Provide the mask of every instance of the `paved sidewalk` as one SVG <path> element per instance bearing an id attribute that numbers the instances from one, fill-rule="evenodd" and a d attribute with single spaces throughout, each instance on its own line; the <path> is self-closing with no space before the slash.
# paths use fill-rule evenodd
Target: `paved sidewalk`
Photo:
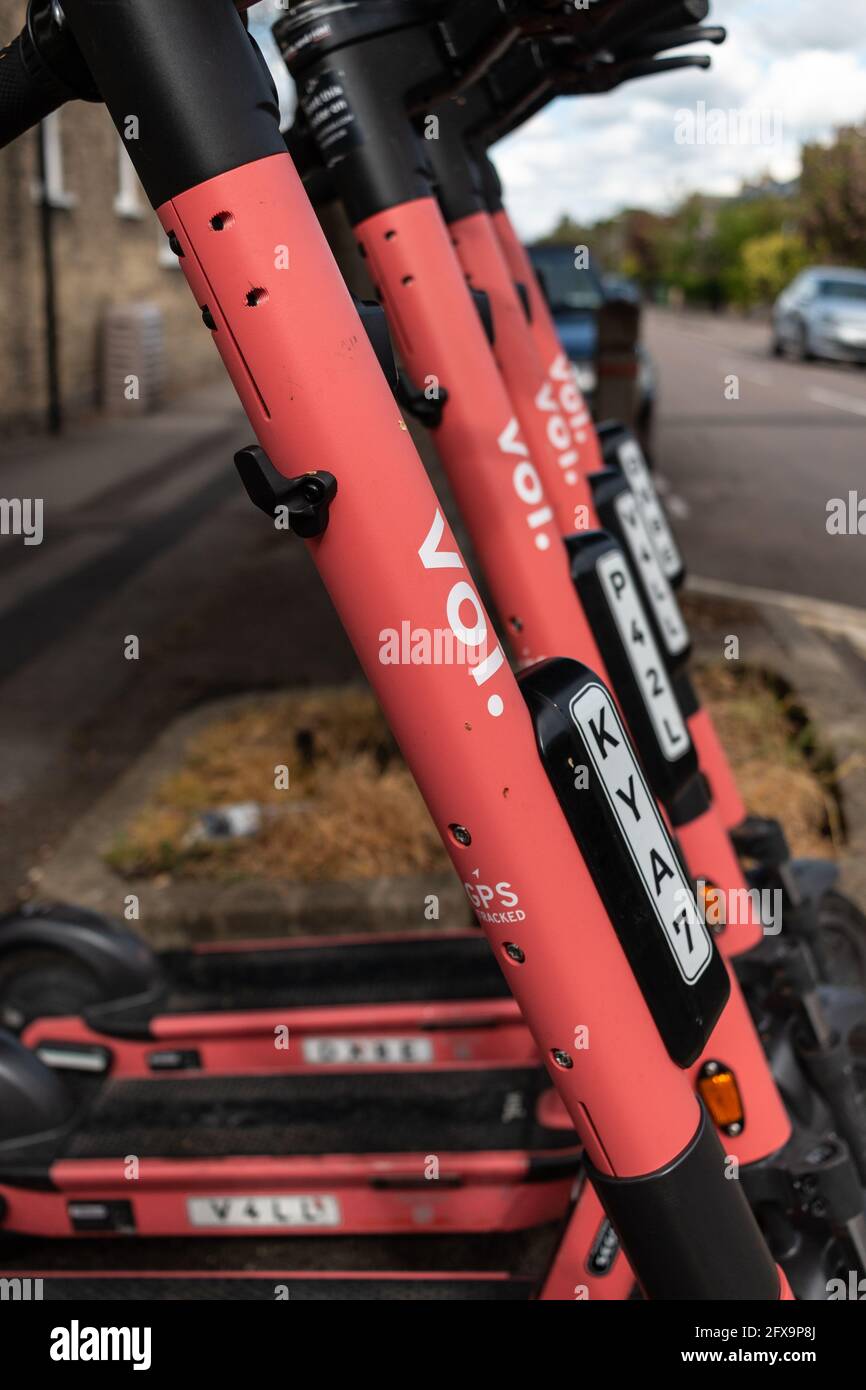
<path id="1" fill-rule="evenodd" d="M 710 595 L 711 585 L 686 580 L 687 592 L 699 596 L 704 621 L 693 630 L 695 660 L 713 662 L 720 660 L 728 633 L 738 636 L 741 662 L 780 676 L 792 689 L 817 731 L 822 745 L 830 749 L 837 772 L 836 787 L 841 801 L 846 843 L 840 862 L 844 888 L 866 911 L 866 664 L 850 641 L 851 633 L 825 625 L 816 628 L 811 608 L 800 614 L 785 604 L 747 602 L 733 597 L 735 586 L 726 586 L 723 594 Z M 784 823 L 784 808 L 779 808 L 779 817 Z"/>
<path id="2" fill-rule="evenodd" d="M 9 902 L 77 819 L 179 713 L 214 695 L 349 678 L 358 667 L 303 546 L 273 529 L 249 503 L 233 469 L 233 452 L 251 437 L 230 385 L 221 382 L 179 400 L 159 414 L 124 423 L 97 421 L 72 429 L 62 439 L 24 438 L 5 446 L 0 464 L 0 495 L 44 498 L 44 543 L 26 548 L 19 537 L 0 537 L 0 903 Z M 124 643 L 129 634 L 139 637 L 140 660 L 125 660 Z"/>

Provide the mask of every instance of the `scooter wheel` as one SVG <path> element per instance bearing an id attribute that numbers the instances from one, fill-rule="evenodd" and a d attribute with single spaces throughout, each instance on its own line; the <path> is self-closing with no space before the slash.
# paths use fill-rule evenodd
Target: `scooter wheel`
<path id="1" fill-rule="evenodd" d="M 866 988 L 866 916 L 850 899 L 835 891 L 824 893 L 819 906 L 819 921 L 831 978 L 830 983 L 857 988 Z"/>
<path id="2" fill-rule="evenodd" d="M 48 949 L 12 950 L 0 957 L 0 1027 L 19 1034 L 34 1018 L 78 1013 L 84 1008 L 99 1001 L 102 993 L 96 977 L 84 966 L 65 952 Z"/>

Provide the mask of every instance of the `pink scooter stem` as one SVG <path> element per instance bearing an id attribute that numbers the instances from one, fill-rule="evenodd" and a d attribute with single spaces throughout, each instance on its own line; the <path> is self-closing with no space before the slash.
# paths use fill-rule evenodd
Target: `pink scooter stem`
<path id="1" fill-rule="evenodd" d="M 530 328 L 547 377 L 548 389 L 560 403 L 571 428 L 574 446 L 578 453 L 577 468 L 591 474 L 603 466 L 603 460 L 589 412 L 570 371 L 554 322 L 531 261 L 504 208 L 492 213 L 493 228 L 512 279 L 526 287 L 531 313 Z M 702 770 L 710 785 L 714 805 L 726 829 L 732 829 L 746 818 L 746 808 L 737 787 L 731 767 L 708 712 L 702 707 L 688 719 L 689 730 L 698 753 Z M 573 504 L 560 475 L 560 495 L 557 513 L 563 526 Z"/>

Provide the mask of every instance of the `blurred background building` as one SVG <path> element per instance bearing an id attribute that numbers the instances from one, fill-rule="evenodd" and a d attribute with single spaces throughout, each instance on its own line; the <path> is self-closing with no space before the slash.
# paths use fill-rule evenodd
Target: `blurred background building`
<path id="1" fill-rule="evenodd" d="M 4 432 L 47 429 L 114 405 L 113 397 L 130 372 L 138 374 L 141 409 L 149 408 L 169 390 L 173 395 L 220 375 L 222 368 L 210 338 L 190 311 L 189 291 L 117 133 L 103 107 L 74 101 L 0 154 L 0 314 L 4 328 L 0 343 L 0 430 Z M 21 29 L 26 0 L 0 0 L 0 37 L 5 42 Z M 267 14 L 272 5 L 257 5 L 252 26 L 267 39 Z M 281 101 L 286 105 L 288 79 L 282 64 L 272 63 L 281 84 Z"/>

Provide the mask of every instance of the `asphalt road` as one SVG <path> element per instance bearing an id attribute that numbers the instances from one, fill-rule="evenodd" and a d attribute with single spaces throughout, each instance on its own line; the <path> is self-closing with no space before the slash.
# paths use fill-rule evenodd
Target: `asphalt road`
<path id="1" fill-rule="evenodd" d="M 676 315 L 654 310 L 646 314 L 644 336 L 658 369 L 660 386 L 655 459 L 690 572 L 695 576 L 788 593 L 866 609 L 866 535 L 830 535 L 827 530 L 827 504 L 831 498 L 847 499 L 851 490 L 866 503 L 866 371 L 847 365 L 782 361 L 769 356 L 767 325 L 705 315 Z M 726 381 L 733 375 L 739 380 L 739 399 L 726 399 Z"/>

